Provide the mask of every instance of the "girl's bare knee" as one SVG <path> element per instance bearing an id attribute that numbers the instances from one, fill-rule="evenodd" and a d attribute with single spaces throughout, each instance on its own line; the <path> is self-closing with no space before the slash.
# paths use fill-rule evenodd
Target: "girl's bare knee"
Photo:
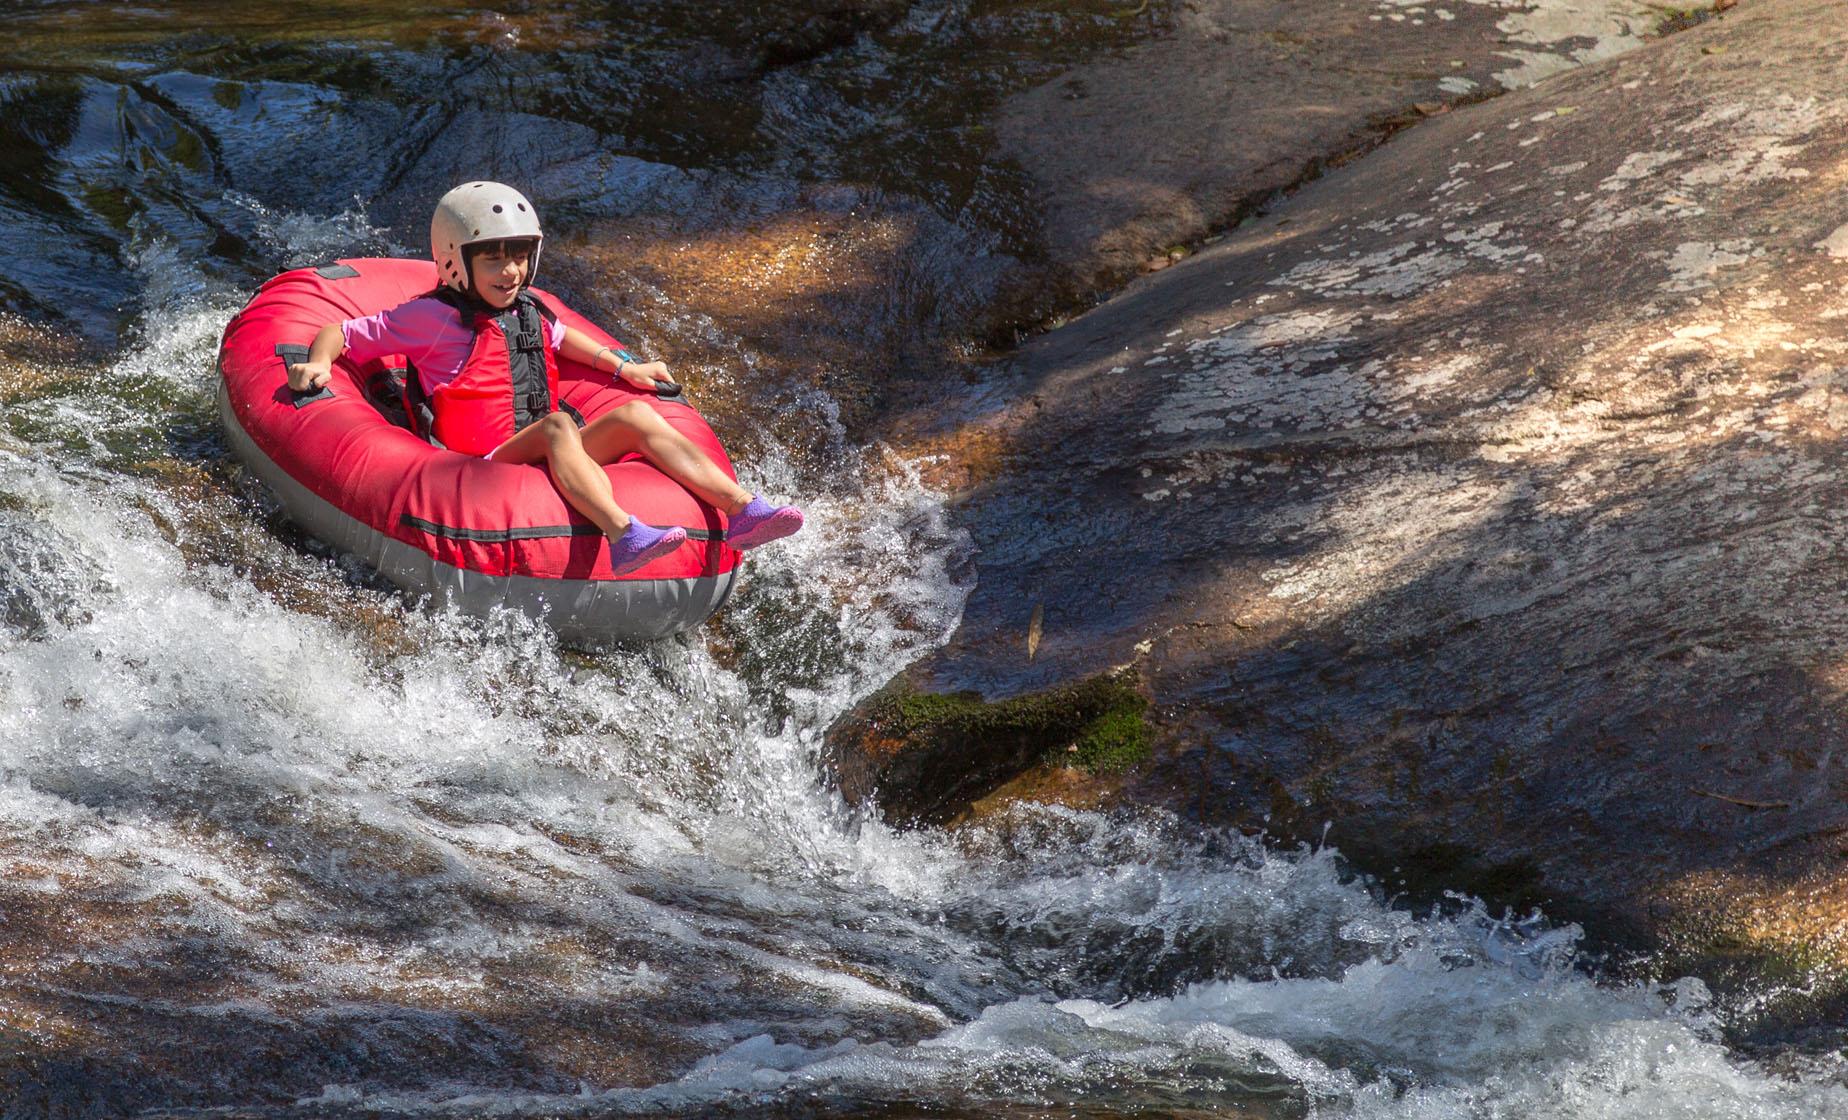
<path id="1" fill-rule="evenodd" d="M 640 401 L 630 401 L 611 410 L 606 416 L 629 426 L 636 427 L 646 426 L 650 420 L 657 419 L 658 415 L 651 407 Z"/>
<path id="2" fill-rule="evenodd" d="M 561 443 L 579 443 L 579 430 L 574 419 L 568 413 L 557 411 L 546 415 L 540 422 L 540 429 L 549 444 L 556 446 Z"/>

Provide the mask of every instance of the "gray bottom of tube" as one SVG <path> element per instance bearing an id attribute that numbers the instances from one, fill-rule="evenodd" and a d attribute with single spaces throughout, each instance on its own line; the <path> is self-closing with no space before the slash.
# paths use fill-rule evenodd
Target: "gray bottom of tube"
<path id="1" fill-rule="evenodd" d="M 357 556 L 401 589 L 482 617 L 495 607 L 511 607 L 545 622 L 567 643 L 583 645 L 661 637 L 697 626 L 724 603 L 733 589 L 738 568 L 715 576 L 650 580 L 582 580 L 488 575 L 441 563 L 425 552 L 390 537 L 327 502 L 278 467 L 244 431 L 234 415 L 222 380 L 217 395 L 221 420 L 234 453 L 277 498 L 288 517 L 310 535 L 342 551 Z"/>

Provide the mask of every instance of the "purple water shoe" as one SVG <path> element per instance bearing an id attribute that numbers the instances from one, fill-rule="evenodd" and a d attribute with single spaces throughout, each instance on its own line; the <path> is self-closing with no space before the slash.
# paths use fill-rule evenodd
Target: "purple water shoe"
<path id="1" fill-rule="evenodd" d="M 610 559 L 613 575 L 619 576 L 634 571 L 651 561 L 672 551 L 687 540 L 686 529 L 677 526 L 664 529 L 658 529 L 632 517 L 629 526 L 619 539 L 612 542 Z"/>
<path id="2" fill-rule="evenodd" d="M 755 494 L 745 508 L 729 520 L 726 532 L 726 543 L 735 549 L 746 550 L 793 534 L 802 528 L 805 519 L 803 513 L 794 506 L 774 506 Z"/>

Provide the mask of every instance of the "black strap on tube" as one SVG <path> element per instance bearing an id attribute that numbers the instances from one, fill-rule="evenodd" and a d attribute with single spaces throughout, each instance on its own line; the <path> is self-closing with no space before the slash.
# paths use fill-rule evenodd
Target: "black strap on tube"
<path id="1" fill-rule="evenodd" d="M 290 390 L 293 407 L 299 409 L 322 400 L 331 399 L 336 395 L 330 385 L 324 385 L 317 389 L 302 391 Z M 302 363 L 308 360 L 310 352 L 309 346 L 297 344 L 280 343 L 275 346 L 275 353 L 283 359 L 285 366 Z"/>

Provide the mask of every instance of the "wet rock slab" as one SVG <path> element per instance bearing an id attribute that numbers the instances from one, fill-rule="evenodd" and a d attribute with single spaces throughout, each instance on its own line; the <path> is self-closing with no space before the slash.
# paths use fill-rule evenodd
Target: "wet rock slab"
<path id="1" fill-rule="evenodd" d="M 1176 8 L 1171 29 L 1158 40 L 1088 63 L 1008 100 L 996 128 L 1002 151 L 1029 172 L 1044 205 L 1046 251 L 1080 283 L 1109 288 L 1140 269 L 1167 267 L 1171 254 L 1326 166 L 1360 153 L 1396 129 L 1429 115 L 1634 48 L 1655 32 L 1664 11 L 1639 0 L 1320 0 L 1312 5 L 1259 0 L 1209 0 Z"/>
<path id="2" fill-rule="evenodd" d="M 1840 499 L 1848 412 L 1848 268 L 1840 187 L 1848 160 L 1847 23 L 1820 0 L 1763 0 L 1666 40 L 1429 121 L 1305 189 L 1264 217 L 1027 347 L 1012 380 L 943 431 L 942 443 L 990 447 L 1013 472 L 971 490 L 966 514 L 980 544 L 980 583 L 952 645 L 911 673 L 911 686 L 1007 698 L 1134 664 L 1152 697 L 1162 752 L 1127 794 L 1220 822 L 1315 834 L 1332 821 L 1337 844 L 1388 872 L 1401 856 L 1448 852 L 1525 898 L 1653 937 L 1698 927 L 1693 941 L 1778 935 L 1830 945 L 1839 931 L 1844 656 L 1848 656 L 1848 510 Z M 1042 634 L 1030 659 L 1025 636 L 1036 612 Z"/>

